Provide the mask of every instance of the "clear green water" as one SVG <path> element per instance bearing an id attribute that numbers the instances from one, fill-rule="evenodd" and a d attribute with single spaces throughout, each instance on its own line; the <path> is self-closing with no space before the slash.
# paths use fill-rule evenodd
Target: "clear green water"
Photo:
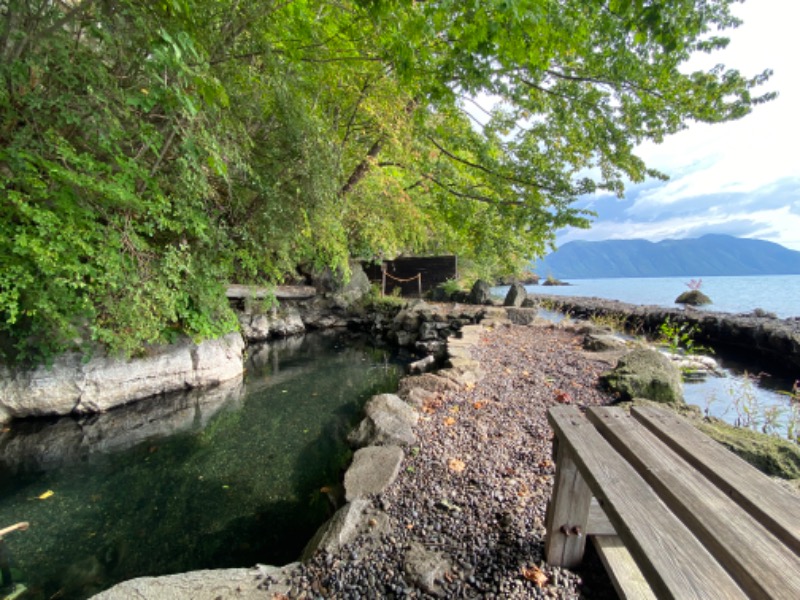
<path id="1" fill-rule="evenodd" d="M 9 534 L 5 542 L 13 557 L 12 573 L 31 590 L 24 598 L 85 598 L 125 579 L 197 569 L 286 563 L 296 559 L 318 526 L 333 512 L 332 504 L 321 488 L 337 484 L 350 455 L 343 438 L 360 417 L 363 403 L 372 394 L 395 389 L 400 369 L 385 352 L 340 336 L 310 335 L 253 352 L 245 379 L 204 394 L 195 393 L 155 398 L 84 420 L 62 419 L 46 422 L 16 422 L 0 435 L 0 528 L 19 521 L 30 521 L 30 530 Z M 44 500 L 38 497 L 50 490 L 54 493 Z"/>

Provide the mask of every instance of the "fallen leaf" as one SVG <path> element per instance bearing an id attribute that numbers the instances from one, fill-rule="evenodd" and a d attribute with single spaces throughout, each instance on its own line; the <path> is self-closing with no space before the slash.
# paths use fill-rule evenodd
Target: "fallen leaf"
<path id="1" fill-rule="evenodd" d="M 44 500 L 49 498 L 53 496 L 55 492 L 51 490 L 47 490 L 47 491 L 36 497 L 40 500 Z"/>
<path id="2" fill-rule="evenodd" d="M 452 417 L 448 417 L 444 419 L 444 425 L 447 426 L 451 426 L 455 424 L 456 423 L 456 419 Z"/>
<path id="3" fill-rule="evenodd" d="M 448 468 L 454 472 L 459 473 L 463 472 L 465 470 L 466 466 L 464 462 L 456 458 L 452 458 L 448 460 Z"/>
<path id="4" fill-rule="evenodd" d="M 522 573 L 523 577 L 529 581 L 533 582 L 537 587 L 543 587 L 548 581 L 548 579 L 544 572 L 536 566 L 530 567 L 522 567 Z"/>
<path id="5" fill-rule="evenodd" d="M 558 403 L 567 404 L 571 403 L 571 396 L 567 393 L 561 390 L 556 390 L 556 394 L 555 399 Z"/>
<path id="6" fill-rule="evenodd" d="M 464 384 L 464 390 L 467 391 L 472 391 L 475 387 L 475 383 L 471 382 L 467 382 L 469 383 Z"/>
<path id="7" fill-rule="evenodd" d="M 473 407 L 478 410 L 482 408 L 485 406 L 485 402 L 479 401 L 473 403 Z"/>
<path id="8" fill-rule="evenodd" d="M 459 412 L 460 409 L 459 406 L 454 406 L 450 408 L 449 411 L 454 414 Z"/>

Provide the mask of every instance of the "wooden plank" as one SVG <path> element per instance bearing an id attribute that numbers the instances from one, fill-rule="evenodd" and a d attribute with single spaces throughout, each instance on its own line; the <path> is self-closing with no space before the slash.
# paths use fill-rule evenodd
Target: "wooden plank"
<path id="1" fill-rule="evenodd" d="M 568 445 L 573 449 L 576 462 L 582 475 L 603 508 L 656 595 L 661 598 L 709 600 L 713 599 L 728 600 L 747 597 L 728 574 L 686 527 L 663 503 L 652 489 L 597 431 L 591 423 L 574 406 L 555 406 L 548 411 L 548 418 L 559 440 L 559 446 Z"/>
<path id="2" fill-rule="evenodd" d="M 619 537 L 603 535 L 592 537 L 593 543 L 601 560 L 604 565 L 621 600 L 655 600 L 656 596 L 650 587 L 627 548 Z"/>
<path id="3" fill-rule="evenodd" d="M 769 477 L 698 430 L 679 415 L 652 407 L 634 407 L 631 414 L 649 429 L 683 458 L 701 472 L 726 494 L 732 498 L 796 553 L 800 555 L 800 498 L 774 482 Z"/>
<path id="4" fill-rule="evenodd" d="M 592 496 L 591 491 L 585 482 L 574 460 L 572 449 L 567 446 L 560 446 L 557 451 L 554 487 L 546 517 L 545 555 L 549 564 L 567 567 L 574 567 L 580 564 L 583 558 L 585 548 L 587 523 L 590 503 Z"/>
<path id="5" fill-rule="evenodd" d="M 234 284 L 228 286 L 226 293 L 227 298 L 232 299 L 263 299 L 272 295 L 279 300 L 302 299 L 310 298 L 316 296 L 316 289 L 312 286 L 283 286 L 265 287 Z"/>
<path id="6" fill-rule="evenodd" d="M 613 526 L 605 512 L 596 499 L 592 498 L 590 505 L 587 525 L 586 530 L 586 535 L 589 536 L 595 535 L 600 536 L 617 536 Z"/>
<path id="7" fill-rule="evenodd" d="M 800 597 L 800 557 L 767 530 L 741 507 L 732 500 L 637 421 L 619 408 L 597 407 L 589 410 L 589 418 L 608 441 L 637 471 L 658 494 L 661 499 L 686 525 L 752 598 L 795 600 Z"/>

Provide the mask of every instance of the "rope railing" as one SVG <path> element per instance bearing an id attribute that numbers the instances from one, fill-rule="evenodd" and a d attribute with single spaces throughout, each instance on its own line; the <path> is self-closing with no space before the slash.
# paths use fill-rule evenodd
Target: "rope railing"
<path id="1" fill-rule="evenodd" d="M 387 278 L 391 279 L 399 283 L 404 283 L 411 282 L 417 280 L 418 284 L 418 288 L 419 296 L 422 297 L 422 274 L 418 273 L 417 275 L 410 278 L 399 278 L 394 276 L 390 274 L 384 269 L 382 271 L 382 285 L 381 292 L 382 296 L 385 296 L 386 288 L 386 284 Z"/>

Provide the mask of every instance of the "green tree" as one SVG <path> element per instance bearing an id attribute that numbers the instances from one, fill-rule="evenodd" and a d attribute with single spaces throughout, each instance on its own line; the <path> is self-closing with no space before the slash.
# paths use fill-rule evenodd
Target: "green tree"
<path id="1" fill-rule="evenodd" d="M 588 216 L 571 206 L 578 195 L 604 189 L 622 194 L 625 182 L 663 176 L 636 157 L 635 146 L 645 140 L 660 140 L 695 121 L 714 122 L 739 118 L 772 95 L 753 93 L 769 77 L 769 71 L 750 77 L 719 67 L 706 72 L 685 73 L 682 67 L 695 52 L 710 52 L 727 44 L 720 32 L 737 25 L 730 12 L 731 0 L 679 0 L 665 4 L 636 0 L 298 1 L 184 0 L 8 0 L 0 3 L 0 335 L 6 357 L 38 357 L 71 345 L 101 342 L 127 354 L 180 333 L 209 338 L 236 326 L 222 293 L 226 282 L 278 282 L 324 266 L 346 269 L 349 257 L 393 256 L 402 252 L 455 252 L 482 274 L 508 272 L 545 250 L 560 226 L 588 226 Z M 491 113 L 476 123 L 473 102 L 486 95 L 497 99 Z"/>

